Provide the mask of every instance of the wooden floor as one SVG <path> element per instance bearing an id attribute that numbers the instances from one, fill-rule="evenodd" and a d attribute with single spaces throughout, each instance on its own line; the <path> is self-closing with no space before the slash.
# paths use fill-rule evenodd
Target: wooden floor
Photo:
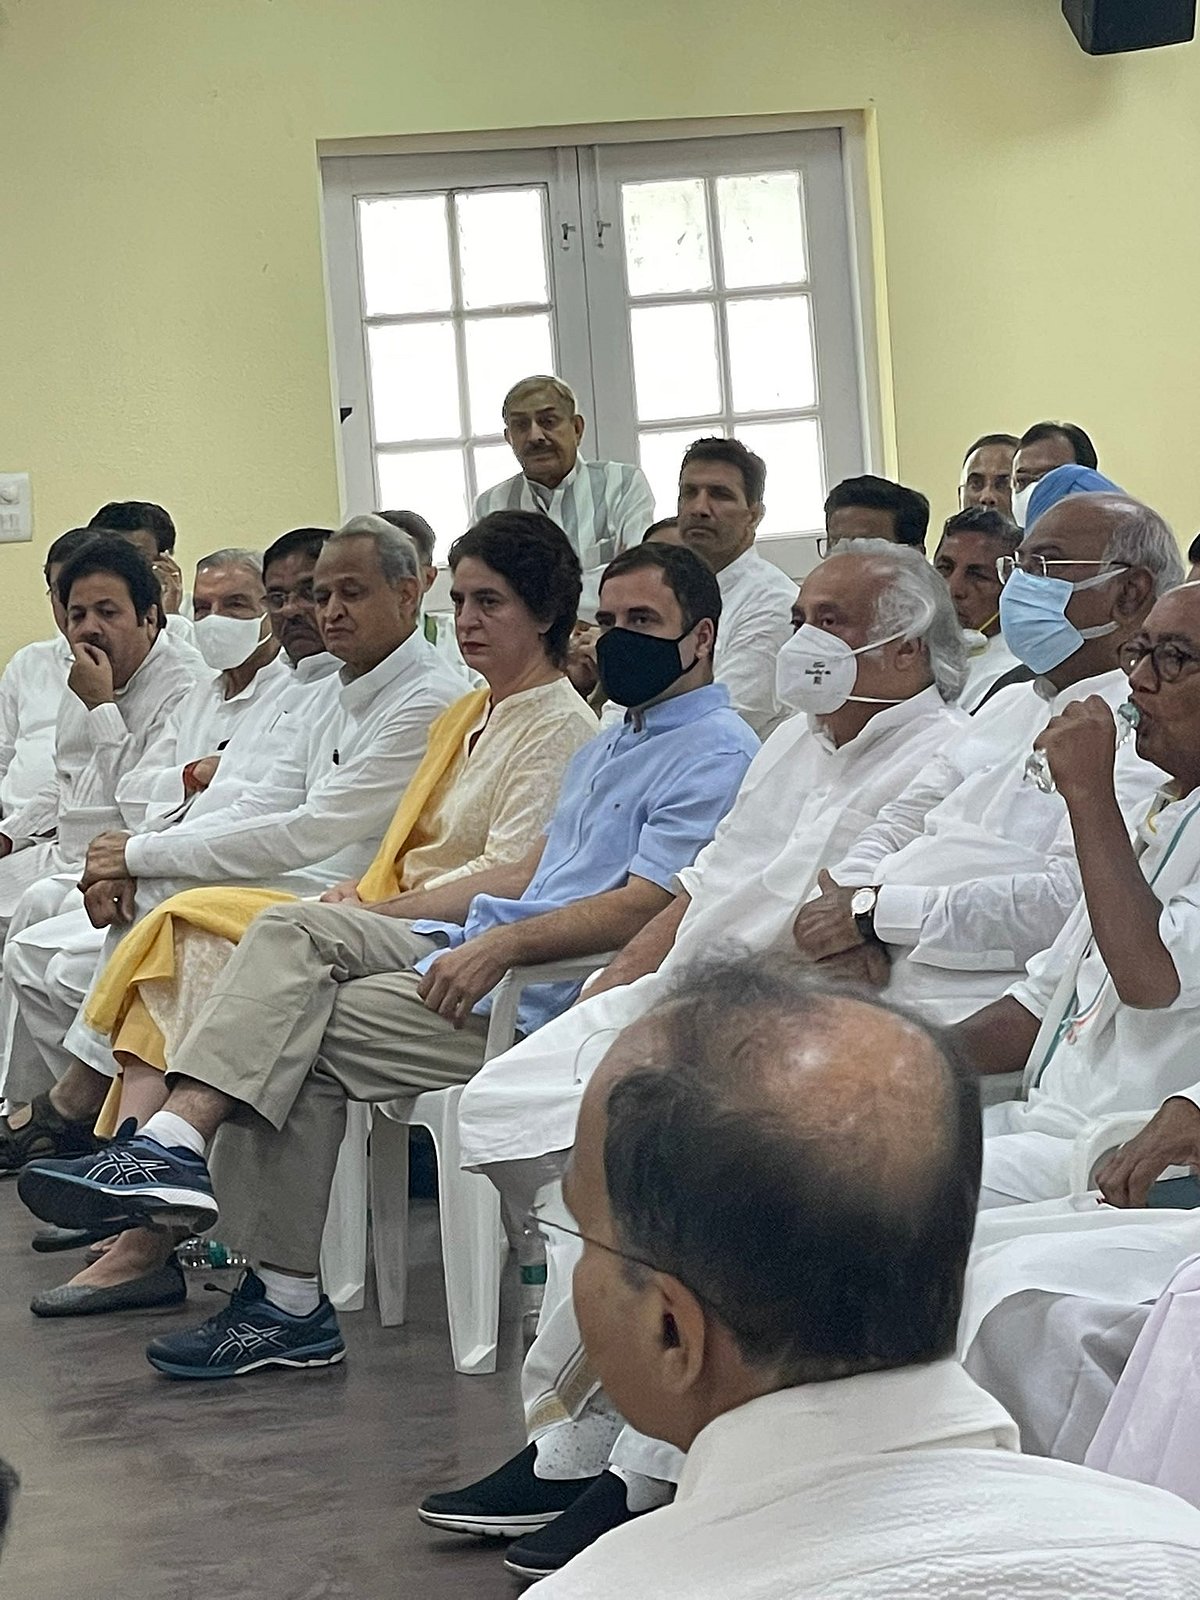
<path id="1" fill-rule="evenodd" d="M 514 1286 L 506 1278 L 500 1370 L 491 1377 L 458 1377 L 451 1368 L 433 1209 L 427 1202 L 417 1224 L 407 1326 L 383 1330 L 372 1307 L 340 1318 L 349 1352 L 343 1365 L 311 1374 L 275 1372 L 213 1384 L 174 1382 L 157 1375 L 143 1359 L 143 1344 L 161 1330 L 210 1315 L 219 1302 L 202 1284 L 234 1275 L 192 1273 L 190 1305 L 180 1312 L 55 1321 L 35 1320 L 27 1310 L 31 1293 L 67 1279 L 73 1257 L 34 1255 L 27 1246 L 33 1226 L 9 1180 L 0 1184 L 0 1450 L 24 1479 L 8 1546 L 0 1558 L 0 1593 L 26 1600 L 73 1600 L 77 1596 L 119 1596 L 121 1600 L 398 1600 L 402 1597 L 513 1600 L 521 1585 L 502 1569 L 502 1545 L 440 1536 L 417 1522 L 413 1506 L 429 1490 L 468 1482 L 522 1447 Z"/>

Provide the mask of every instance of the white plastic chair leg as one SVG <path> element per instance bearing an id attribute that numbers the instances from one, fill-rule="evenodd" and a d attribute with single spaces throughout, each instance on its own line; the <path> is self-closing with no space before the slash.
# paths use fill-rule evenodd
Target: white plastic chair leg
<path id="1" fill-rule="evenodd" d="M 407 1300 L 410 1124 L 386 1115 L 380 1109 L 373 1119 L 370 1172 L 372 1242 L 380 1320 L 383 1326 L 398 1326 L 405 1322 Z"/>
<path id="2" fill-rule="evenodd" d="M 461 1171 L 458 1129 L 458 1105 L 461 1089 L 420 1097 L 413 1115 L 431 1129 L 438 1161 L 440 1215 L 443 1263 L 452 1354 L 457 1371 L 478 1374 L 495 1372 L 497 1356 L 500 1278 L 502 1258 L 498 1243 L 501 1232 L 499 1194 L 490 1181 L 479 1174 Z"/>
<path id="3" fill-rule="evenodd" d="M 367 1105 L 351 1101 L 347 1106 L 346 1130 L 335 1171 L 320 1256 L 321 1277 L 327 1294 L 337 1310 L 362 1310 L 365 1294 L 367 1240 L 367 1145 L 371 1111 Z"/>

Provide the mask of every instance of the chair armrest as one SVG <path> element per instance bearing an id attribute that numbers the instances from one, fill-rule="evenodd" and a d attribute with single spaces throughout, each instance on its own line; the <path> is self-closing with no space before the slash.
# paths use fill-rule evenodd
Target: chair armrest
<path id="1" fill-rule="evenodd" d="M 508 970 L 494 994 L 485 1051 L 486 1061 L 508 1049 L 514 1042 L 519 1004 L 525 989 L 534 984 L 585 979 L 608 964 L 615 951 L 558 960 L 537 965 L 515 967 Z"/>

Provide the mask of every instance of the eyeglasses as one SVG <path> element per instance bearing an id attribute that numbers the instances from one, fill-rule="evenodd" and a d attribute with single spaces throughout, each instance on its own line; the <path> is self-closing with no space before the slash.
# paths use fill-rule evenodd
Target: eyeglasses
<path id="1" fill-rule="evenodd" d="M 1069 567 L 1089 567 L 1106 568 L 1111 566 L 1113 570 L 1128 570 L 1128 563 L 1111 563 L 1106 560 L 1050 560 L 1034 554 L 1022 555 L 1003 555 L 996 560 L 996 569 L 1001 583 L 1005 583 L 1017 570 L 1043 578 L 1052 576 L 1050 568 Z"/>
<path id="2" fill-rule="evenodd" d="M 1144 660 L 1149 659 L 1158 683 L 1172 683 L 1195 672 L 1200 666 L 1200 657 L 1169 641 L 1153 645 L 1140 640 L 1132 640 L 1121 647 L 1117 658 L 1122 669 L 1130 677 Z"/>
<path id="3" fill-rule="evenodd" d="M 537 1234 L 545 1240 L 547 1229 L 571 1237 L 648 1271 L 671 1277 L 684 1286 L 706 1309 L 717 1317 L 734 1333 L 745 1332 L 744 1319 L 740 1325 L 710 1298 L 696 1289 L 675 1271 L 656 1264 L 645 1258 L 610 1245 L 559 1222 L 547 1218 L 536 1204 L 529 1212 L 529 1220 Z"/>
<path id="4" fill-rule="evenodd" d="M 293 589 L 271 589 L 266 592 L 265 601 L 268 612 L 280 612 L 290 603 L 302 606 L 311 606 L 315 602 L 312 582 L 304 583 Z"/>

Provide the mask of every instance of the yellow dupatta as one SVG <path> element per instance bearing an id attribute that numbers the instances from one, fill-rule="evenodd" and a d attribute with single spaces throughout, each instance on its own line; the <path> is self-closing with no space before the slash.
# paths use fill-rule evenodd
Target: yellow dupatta
<path id="1" fill-rule="evenodd" d="M 124 937 L 97 982 L 86 1007 L 85 1019 L 92 1028 L 111 1037 L 114 1052 L 134 1057 L 165 1072 L 165 1042 L 138 991 L 143 982 L 172 980 L 176 971 L 176 925 L 181 924 L 211 933 L 236 945 L 257 915 L 269 906 L 298 899 L 285 892 L 239 886 L 212 886 L 181 892 L 155 908 Z M 464 740 L 485 709 L 490 691 L 485 686 L 457 700 L 431 724 L 426 751 L 418 768 L 404 792 L 375 857 L 357 885 L 361 900 L 374 904 L 397 895 L 405 853 L 420 839 L 425 812 L 461 751 Z M 99 1128 L 111 1123 L 110 1104 L 106 1104 Z"/>

